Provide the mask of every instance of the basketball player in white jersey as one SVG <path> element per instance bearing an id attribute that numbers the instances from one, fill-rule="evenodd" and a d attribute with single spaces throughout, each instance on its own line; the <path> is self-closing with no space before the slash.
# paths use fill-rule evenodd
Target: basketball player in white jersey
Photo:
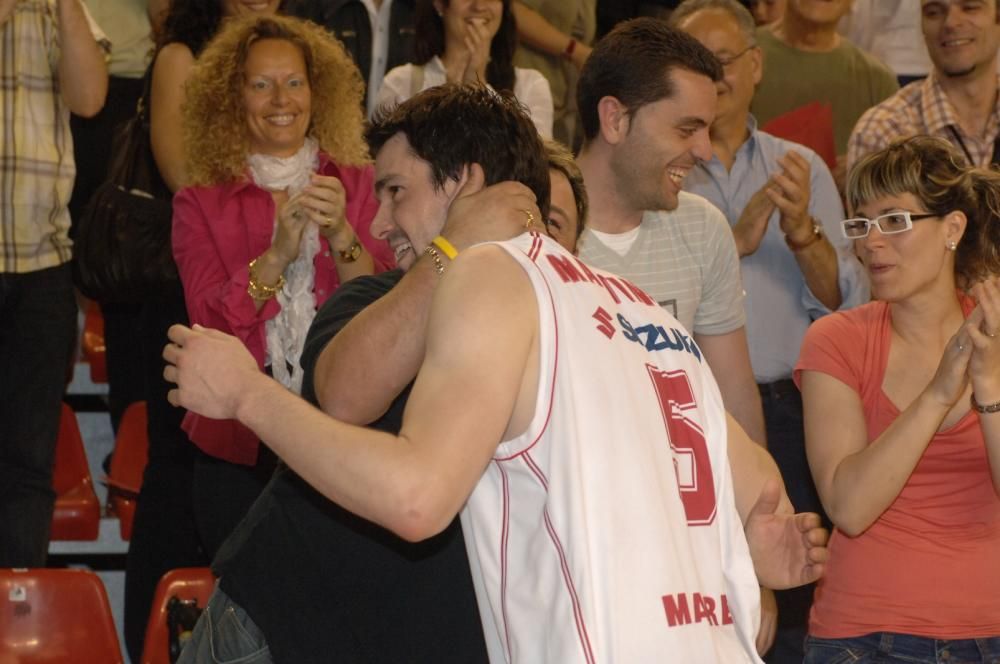
<path id="1" fill-rule="evenodd" d="M 434 535 L 461 512 L 490 658 L 498 662 L 758 662 L 753 643 L 758 613 L 758 580 L 776 588 L 797 585 L 818 578 L 825 560 L 825 536 L 815 515 L 792 515 L 769 458 L 725 415 L 717 388 L 698 348 L 678 323 L 643 292 L 620 278 L 589 268 L 548 238 L 531 231 L 509 241 L 464 248 L 452 261 L 447 238 L 436 237 L 455 198 L 483 189 L 482 168 L 469 164 L 428 163 L 412 147 L 442 130 L 426 103 L 495 105 L 498 125 L 532 132 L 530 122 L 514 105 L 486 90 L 444 88 L 417 96 L 377 122 L 371 132 L 381 207 L 374 227 L 393 244 L 405 269 L 420 261 L 439 275 L 426 330 L 426 353 L 398 437 L 332 420 L 261 373 L 240 342 L 218 331 L 174 326 L 165 353 L 172 402 L 211 417 L 240 419 L 308 482 L 346 508 L 414 542 Z M 738 486 L 753 487 L 759 498 L 751 508 L 737 511 Z M 527 170 L 546 167 L 540 142 L 536 155 L 521 155 Z M 472 125 L 465 129 L 494 139 L 496 132 Z"/>

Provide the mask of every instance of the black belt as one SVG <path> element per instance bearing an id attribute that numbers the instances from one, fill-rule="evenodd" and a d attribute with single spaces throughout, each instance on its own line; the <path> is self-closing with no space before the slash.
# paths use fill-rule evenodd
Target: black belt
<path id="1" fill-rule="evenodd" d="M 770 383 L 759 383 L 757 384 L 760 395 L 764 398 L 780 399 L 798 393 L 798 389 L 792 379 L 781 379 Z"/>

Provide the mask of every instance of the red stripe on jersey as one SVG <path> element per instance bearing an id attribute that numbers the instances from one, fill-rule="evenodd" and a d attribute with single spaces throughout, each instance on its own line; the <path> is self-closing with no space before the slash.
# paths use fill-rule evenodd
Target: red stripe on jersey
<path id="1" fill-rule="evenodd" d="M 502 509 L 501 538 L 501 549 L 500 553 L 501 567 L 501 608 L 507 652 L 511 656 L 511 644 L 509 632 L 509 623 L 507 615 L 507 607 L 506 594 L 508 574 L 508 549 L 510 526 L 510 506 L 509 479 L 502 464 L 497 463 L 502 481 L 503 502 Z"/>
<path id="2" fill-rule="evenodd" d="M 531 231 L 530 234 L 532 236 L 533 240 L 531 247 L 530 247 L 527 255 L 533 262 L 537 262 L 537 259 L 541 252 L 543 245 L 540 235 L 537 231 Z"/>
<path id="3" fill-rule="evenodd" d="M 542 484 L 546 491 L 548 491 L 548 482 L 546 477 L 541 469 L 527 451 L 522 457 L 533 472 Z"/>
<path id="4" fill-rule="evenodd" d="M 589 638 L 584 618 L 578 597 L 562 544 L 550 520 L 548 509 L 543 512 L 546 529 L 558 554 L 559 560 L 567 590 L 570 596 L 578 635 L 588 664 L 594 664 L 595 660 Z"/>
<path id="5" fill-rule="evenodd" d="M 551 385 L 545 422 L 534 440 L 521 451 L 506 457 L 493 457 L 498 461 L 509 461 L 531 450 L 539 441 L 547 429 L 551 418 L 558 371 L 559 355 L 559 325 L 555 302 L 549 282 L 544 272 L 539 267 L 539 273 L 545 284 L 552 310 L 553 319 L 554 357 L 551 380 Z"/>

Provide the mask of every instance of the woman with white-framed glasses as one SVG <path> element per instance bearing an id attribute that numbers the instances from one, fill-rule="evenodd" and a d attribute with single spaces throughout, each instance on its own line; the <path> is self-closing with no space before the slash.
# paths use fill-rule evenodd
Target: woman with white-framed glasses
<path id="1" fill-rule="evenodd" d="M 824 507 L 835 525 L 827 570 L 816 591 L 806 646 L 806 663 L 859 662 L 1000 662 L 1000 337 L 1000 173 L 965 166 L 962 156 L 940 139 L 916 136 L 865 157 L 848 175 L 847 196 L 852 218 L 842 223 L 872 281 L 873 303 L 818 319 L 806 335 L 795 375 L 803 394 L 807 451 L 811 470 Z"/>

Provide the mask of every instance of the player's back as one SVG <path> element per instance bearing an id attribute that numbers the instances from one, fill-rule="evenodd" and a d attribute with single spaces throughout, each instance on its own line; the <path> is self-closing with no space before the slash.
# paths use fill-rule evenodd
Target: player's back
<path id="1" fill-rule="evenodd" d="M 499 445 L 494 459 L 470 498 L 462 517 L 491 660 L 523 662 L 757 662 L 752 646 L 758 618 L 758 589 L 735 505 L 727 456 L 725 415 L 716 384 L 693 338 L 647 295 L 621 278 L 588 267 L 549 239 L 532 233 L 501 244 L 529 274 L 539 305 L 539 382 L 534 417 L 525 434 Z"/>

